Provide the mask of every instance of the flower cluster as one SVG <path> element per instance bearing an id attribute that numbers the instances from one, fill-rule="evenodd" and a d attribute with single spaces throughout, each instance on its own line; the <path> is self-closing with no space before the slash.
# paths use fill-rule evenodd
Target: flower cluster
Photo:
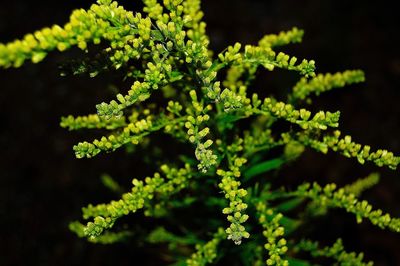
<path id="1" fill-rule="evenodd" d="M 307 240 L 303 240 L 295 247 L 299 251 L 306 251 L 310 253 L 314 257 L 323 257 L 332 258 L 336 260 L 340 265 L 365 266 L 372 266 L 374 262 L 368 261 L 370 262 L 363 262 L 364 257 L 363 253 L 356 254 L 354 251 L 349 253 L 344 250 L 344 247 L 341 239 L 340 238 L 330 247 L 325 247 L 320 250 L 318 242 L 314 242 Z"/>
<path id="2" fill-rule="evenodd" d="M 227 172 L 218 169 L 217 174 L 223 177 L 219 186 L 224 193 L 226 198 L 229 200 L 229 207 L 225 207 L 222 212 L 227 215 L 227 220 L 231 223 L 229 227 L 226 231 L 228 235 L 228 239 L 232 239 L 237 245 L 241 244 L 243 238 L 249 238 L 250 234 L 246 230 L 242 223 L 246 222 L 249 217 L 247 214 L 242 214 L 247 207 L 247 204 L 243 202 L 243 198 L 247 195 L 247 191 L 245 189 L 239 188 L 240 182 L 235 180 L 231 171 Z"/>
<path id="3" fill-rule="evenodd" d="M 346 85 L 356 83 L 364 82 L 365 78 L 364 73 L 360 70 L 347 70 L 342 73 L 338 73 L 332 74 L 329 73 L 325 74 L 318 74 L 317 76 L 310 80 L 303 78 L 294 86 L 293 90 L 293 94 L 290 95 L 290 99 L 292 102 L 296 100 L 304 100 L 312 94 L 318 95 L 324 92 L 331 90 L 335 88 L 340 88 Z"/>
<path id="4" fill-rule="evenodd" d="M 285 254 L 288 249 L 286 245 L 287 241 L 283 237 L 284 233 L 284 227 L 281 226 L 280 221 L 282 219 L 283 215 L 279 213 L 276 215 L 272 209 L 268 209 L 265 203 L 261 202 L 256 205 L 257 210 L 260 214 L 259 218 L 259 222 L 262 226 L 264 230 L 263 233 L 264 237 L 268 240 L 264 247 L 268 252 L 269 257 L 266 261 L 266 265 L 288 266 L 290 262 L 280 257 Z"/>
<path id="5" fill-rule="evenodd" d="M 192 255 L 186 262 L 188 266 L 202 266 L 213 262 L 217 256 L 217 247 L 218 245 L 225 236 L 225 231 L 221 228 L 219 228 L 217 232 L 214 234 L 212 239 L 203 245 L 196 245 L 196 252 L 192 254 Z"/>
<path id="6" fill-rule="evenodd" d="M 131 191 L 122 195 L 121 199 L 117 201 L 112 201 L 108 204 L 90 205 L 83 209 L 83 216 L 85 220 L 94 217 L 93 222 L 88 222 L 84 229 L 84 235 L 91 238 L 94 238 L 102 234 L 103 231 L 112 227 L 117 219 L 121 217 L 137 211 L 145 206 L 146 200 L 153 198 L 156 194 L 167 195 L 171 195 L 178 192 L 186 187 L 188 179 L 191 177 L 191 172 L 189 166 L 180 169 L 170 168 L 166 165 L 160 167 L 166 178 L 163 178 L 159 173 L 155 173 L 153 177 L 148 177 L 143 181 L 136 179 L 132 180 L 133 187 Z"/>
<path id="7" fill-rule="evenodd" d="M 298 43 L 302 41 L 302 38 L 304 34 L 304 31 L 295 27 L 289 31 L 285 32 L 281 32 L 278 34 L 269 34 L 264 36 L 259 42 L 259 46 L 264 47 L 272 47 L 283 46 L 292 43 Z"/>
<path id="8" fill-rule="evenodd" d="M 400 157 L 393 154 L 393 153 L 383 149 L 379 149 L 375 151 L 371 151 L 371 147 L 368 145 L 363 145 L 352 141 L 352 136 L 347 135 L 341 139 L 341 133 L 338 129 L 333 132 L 328 134 L 323 135 L 322 140 L 316 135 L 309 132 L 305 134 L 297 134 L 293 137 L 305 145 L 323 153 L 327 153 L 329 149 L 330 149 L 343 155 L 350 158 L 356 158 L 360 164 L 364 164 L 366 160 L 374 162 L 378 167 L 386 166 L 394 170 L 395 170 L 400 162 Z"/>
<path id="9" fill-rule="evenodd" d="M 344 188 L 345 192 L 353 194 L 356 196 L 358 196 L 364 191 L 370 188 L 379 183 L 380 177 L 379 173 L 371 173 L 371 174 L 364 178 L 359 179 L 354 182 L 351 184 L 345 186 Z"/>
<path id="10" fill-rule="evenodd" d="M 361 201 L 357 200 L 354 194 L 346 192 L 344 188 L 336 190 L 336 184 L 329 184 L 324 187 L 322 187 L 315 183 L 312 186 L 307 183 L 302 185 L 295 191 L 290 194 L 294 196 L 309 198 L 313 200 L 323 208 L 326 207 L 341 208 L 355 215 L 358 223 L 362 223 L 362 219 L 368 219 L 375 225 L 383 229 L 386 228 L 396 232 L 400 232 L 400 218 L 392 218 L 388 213 L 384 214 L 381 209 L 373 210 L 372 206 L 365 200 Z"/>
<path id="11" fill-rule="evenodd" d="M 206 113 L 211 110 L 211 105 L 204 107 L 203 103 L 198 102 L 197 96 L 195 91 L 191 89 L 190 94 L 189 92 L 192 102 L 192 108 L 187 109 L 188 116 L 185 125 L 187 129 L 188 140 L 196 145 L 195 154 L 196 158 L 199 162 L 198 169 L 203 172 L 207 172 L 209 168 L 217 163 L 217 156 L 209 149 L 213 142 L 211 139 L 204 141 L 203 139 L 208 135 L 210 131 L 209 127 L 200 128 L 202 124 L 207 122 L 211 117 Z"/>
<path id="12" fill-rule="evenodd" d="M 115 118 L 106 120 L 100 117 L 96 114 L 90 114 L 92 115 L 74 117 L 71 115 L 61 118 L 60 126 L 67 129 L 72 130 L 86 129 L 103 128 L 110 130 L 126 126 L 125 117 Z"/>

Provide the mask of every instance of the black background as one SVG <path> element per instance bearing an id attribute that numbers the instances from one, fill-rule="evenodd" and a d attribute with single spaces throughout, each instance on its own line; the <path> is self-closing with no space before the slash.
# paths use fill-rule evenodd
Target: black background
<path id="1" fill-rule="evenodd" d="M 85 77 L 60 77 L 57 66 L 66 59 L 82 55 L 77 49 L 64 53 L 53 53 L 37 66 L 29 63 L 18 69 L 0 70 L 1 95 L 0 100 L 0 265 L 158 265 L 152 254 L 158 250 L 138 248 L 127 245 L 102 246 L 88 243 L 69 232 L 67 226 L 69 221 L 80 218 L 80 208 L 88 203 L 102 202 L 113 197 L 100 185 L 99 174 L 108 172 L 126 184 L 138 173 L 145 172 L 133 157 L 126 158 L 121 152 L 88 160 L 78 160 L 73 157 L 72 145 L 80 140 L 89 138 L 87 133 L 70 133 L 59 127 L 59 117 L 68 114 L 81 115 L 94 112 L 95 103 L 110 99 L 111 93 L 104 89 L 106 84 L 115 84 L 128 88 L 128 84 L 122 83 L 118 74 L 109 74 L 92 79 Z M 246 1 L 210 0 L 203 3 L 212 48 L 217 52 L 236 41 L 255 44 L 263 35 L 289 29 L 294 26 L 305 29 L 306 33 L 302 44 L 292 45 L 286 50 L 300 58 L 316 59 L 318 72 L 332 72 L 359 68 L 365 70 L 367 82 L 325 94 L 316 100 L 313 109 L 342 110 L 341 131 L 352 135 L 356 141 L 400 153 L 399 99 L 400 83 L 399 17 L 394 1 L 274 1 L 250 0 Z M 308 150 L 299 161 L 281 171 L 280 177 L 287 182 L 298 183 L 305 179 L 319 181 L 322 185 L 331 182 L 343 185 L 376 170 L 382 174 L 381 184 L 362 195 L 373 205 L 400 217 L 400 172 L 381 169 L 369 164 L 360 167 L 355 160 L 348 160 L 336 154 L 322 155 Z M 357 226 L 353 217 L 341 211 L 333 211 L 329 217 L 316 222 L 315 239 L 330 245 L 337 237 L 342 237 L 347 250 L 365 251 L 367 259 L 375 260 L 377 265 L 400 265 L 400 236 L 374 227 L 367 221 Z M 45 2 L 37 1 L 2 1 L 0 3 L 0 42 L 7 42 L 45 26 L 66 23 L 71 10 L 80 7 L 88 8 L 91 2 L 74 0 Z M 293 76 L 283 71 L 271 73 L 260 71 L 255 87 L 262 96 L 273 93 L 280 99 L 294 83 Z M 139 7 L 137 1 L 121 1 L 127 10 Z"/>

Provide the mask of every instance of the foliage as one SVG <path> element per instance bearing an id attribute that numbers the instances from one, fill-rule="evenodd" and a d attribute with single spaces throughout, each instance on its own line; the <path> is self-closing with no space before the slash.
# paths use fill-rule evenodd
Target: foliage
<path id="1" fill-rule="evenodd" d="M 150 244 L 167 243 L 170 251 L 175 257 L 175 265 L 203 265 L 220 261 L 226 252 L 240 244 L 239 254 L 251 254 L 252 262 L 249 256 L 236 254 L 244 265 L 260 265 L 263 256 L 267 265 L 298 265 L 301 250 L 311 252 L 312 257 L 324 256 L 335 259 L 341 265 L 372 265 L 362 262 L 364 256 L 346 252 L 340 239 L 331 247 L 319 249 L 318 243 L 298 240 L 292 233 L 308 220 L 304 217 L 326 214 L 329 208 L 340 208 L 356 216 L 357 222 L 368 220 L 379 228 L 400 232 L 400 220 L 373 208 L 367 201 L 357 199 L 361 192 L 377 183 L 380 176 L 374 174 L 338 190 L 335 185 L 304 184 L 293 190 L 276 187 L 267 173 L 295 160 L 308 147 L 324 153 L 331 150 L 347 157 L 355 157 L 361 165 L 367 161 L 394 169 L 399 165 L 400 158 L 388 151 L 380 149 L 371 153 L 371 146 L 355 143 L 350 136 L 340 137 L 339 124 L 340 112 L 320 111 L 314 113 L 302 107 L 311 104 L 311 96 L 365 80 L 362 70 L 350 70 L 334 74 L 315 74 L 315 61 L 300 59 L 276 50 L 282 46 L 301 41 L 304 31 L 294 28 L 289 31 L 264 36 L 257 45 L 234 44 L 213 57 L 200 8 L 200 0 L 143 0 L 144 6 L 142 12 L 131 13 L 111 0 L 99 0 L 87 10 L 80 9 L 73 12 L 68 23 L 63 26 L 56 25 L 25 35 L 23 39 L 0 45 L 0 67 L 19 67 L 28 60 L 38 64 L 54 49 L 62 52 L 75 46 L 86 52 L 100 43 L 104 59 L 92 62 L 83 60 L 75 74 L 87 72 L 92 78 L 102 71 L 120 69 L 132 83 L 131 87 L 118 93 L 113 101 L 96 104 L 97 113 L 84 116 L 68 116 L 61 118 L 61 126 L 69 130 L 100 129 L 107 133 L 101 138 L 78 143 L 73 149 L 77 158 L 90 158 L 125 147 L 130 150 L 140 147 L 151 157 L 155 152 L 151 144 L 155 132 L 161 132 L 192 148 L 192 153 L 173 158 L 164 157 L 158 171 L 150 177 L 134 177 L 131 189 L 123 194 L 124 188 L 107 175 L 102 177 L 103 183 L 115 193 L 121 194 L 120 198 L 104 204 L 90 205 L 82 209 L 85 224 L 75 221 L 70 224 L 70 229 L 80 237 L 86 237 L 90 242 L 107 244 L 128 239 L 136 234 L 120 221 L 125 216 L 144 210 L 144 215 L 178 226 L 170 231 L 163 227 L 155 227 L 144 240 Z M 272 71 L 278 68 L 298 73 L 300 79 L 284 102 L 271 96 L 261 99 L 257 93 L 251 93 L 253 81 L 260 67 Z M 220 216 L 201 217 L 203 224 L 202 228 L 191 231 L 175 217 L 180 210 L 190 211 L 195 203 L 210 208 L 219 208 Z M 291 127 L 276 127 L 278 120 Z M 192 250 L 193 255 L 184 257 L 188 248 Z"/>

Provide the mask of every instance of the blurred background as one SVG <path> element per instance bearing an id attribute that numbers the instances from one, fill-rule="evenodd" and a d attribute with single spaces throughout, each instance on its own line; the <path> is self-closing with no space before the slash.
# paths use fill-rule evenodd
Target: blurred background
<path id="1" fill-rule="evenodd" d="M 74 49 L 65 53 L 52 52 L 41 64 L 34 65 L 29 63 L 18 69 L 0 70 L 0 116 L 1 120 L 0 139 L 0 265 L 163 265 L 153 259 L 157 249 L 121 244 L 107 246 L 91 244 L 69 232 L 68 223 L 81 217 L 80 208 L 88 204 L 108 201 L 114 197 L 101 184 L 99 177 L 102 173 L 108 173 L 129 185 L 131 179 L 138 173 L 147 173 L 131 155 L 128 159 L 122 151 L 88 160 L 75 160 L 72 147 L 76 142 L 90 138 L 90 132 L 69 132 L 59 127 L 59 118 L 68 114 L 81 115 L 95 112 L 95 104 L 110 99 L 110 91 L 103 88 L 111 84 L 128 89 L 129 83 L 122 82 L 120 73 L 109 73 L 93 78 L 82 76 L 61 77 L 58 66 L 65 60 L 82 57 L 82 51 Z M 314 100 L 313 110 L 342 110 L 341 125 L 342 132 L 353 135 L 355 141 L 368 144 L 376 148 L 385 148 L 400 155 L 400 109 L 399 105 L 400 87 L 400 22 L 395 1 L 329 1 L 307 0 L 302 1 L 228 0 L 202 1 L 213 51 L 217 52 L 236 42 L 255 44 L 264 34 L 280 32 L 296 26 L 306 31 L 302 44 L 291 45 L 283 50 L 300 58 L 315 59 L 318 73 L 342 71 L 348 69 L 364 69 L 367 82 L 327 93 Z M 396 216 L 400 217 L 400 172 L 377 168 L 371 164 L 363 166 L 332 153 L 326 156 L 308 150 L 298 161 L 280 171 L 279 177 L 288 182 L 317 181 L 323 184 L 333 182 L 344 185 L 375 171 L 381 173 L 381 183 L 362 195 L 373 205 Z M 365 251 L 366 258 L 375 261 L 377 265 L 400 265 L 400 235 L 374 227 L 368 221 L 357 226 L 354 217 L 341 211 L 331 211 L 329 217 L 316 220 L 314 238 L 324 244 L 332 244 L 337 237 L 341 237 L 348 251 Z M 88 8 L 93 1 L 10 1 L 0 0 L 0 42 L 4 43 L 46 26 L 66 23 L 72 10 L 79 7 Z M 282 71 L 260 71 L 254 87 L 261 95 L 273 94 L 281 100 L 296 81 L 293 74 Z M 138 1 L 119 1 L 127 9 L 138 10 Z"/>

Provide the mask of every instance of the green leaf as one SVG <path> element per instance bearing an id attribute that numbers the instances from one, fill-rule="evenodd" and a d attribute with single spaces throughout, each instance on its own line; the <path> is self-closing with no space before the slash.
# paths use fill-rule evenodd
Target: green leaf
<path id="1" fill-rule="evenodd" d="M 187 259 L 182 259 L 174 263 L 169 265 L 170 266 L 185 266 L 187 265 L 186 260 Z"/>
<path id="2" fill-rule="evenodd" d="M 183 78 L 183 74 L 180 73 L 182 72 L 176 71 L 171 71 L 173 72 L 168 72 L 170 82 L 172 82 L 180 80 Z"/>
<path id="3" fill-rule="evenodd" d="M 120 186 L 111 176 L 107 174 L 103 174 L 102 176 L 101 174 L 101 181 L 105 187 L 106 187 L 112 191 L 118 193 L 122 193 L 123 189 Z"/>
<path id="4" fill-rule="evenodd" d="M 301 221 L 300 220 L 296 220 L 285 216 L 284 215 L 280 221 L 280 223 L 285 229 L 285 235 L 289 235 L 290 234 L 294 231 L 301 225 Z"/>
<path id="5" fill-rule="evenodd" d="M 222 208 L 223 207 L 224 207 L 226 203 L 224 198 L 216 197 L 209 197 L 206 201 L 205 203 L 206 205 L 212 207 L 210 206 L 214 207 L 217 206 Z"/>
<path id="6" fill-rule="evenodd" d="M 287 258 L 288 261 L 290 266 L 311 266 L 311 264 L 309 262 L 302 260 L 294 258 Z"/>
<path id="7" fill-rule="evenodd" d="M 237 115 L 226 113 L 225 113 L 219 117 L 218 118 L 218 124 L 224 129 L 230 129 L 233 127 L 233 123 L 242 118 L 242 117 Z"/>
<path id="8" fill-rule="evenodd" d="M 151 30 L 151 37 L 158 41 L 165 41 L 165 39 L 162 33 L 158 30 Z"/>
<path id="9" fill-rule="evenodd" d="M 291 210 L 296 207 L 303 202 L 304 199 L 302 198 L 295 198 L 286 201 L 280 204 L 276 207 L 277 210 L 281 212 L 287 212 Z"/>
<path id="10" fill-rule="evenodd" d="M 169 202 L 173 208 L 183 208 L 188 206 L 195 202 L 198 199 L 195 197 L 189 197 L 189 196 L 183 199 L 175 200 L 170 200 Z"/>
<path id="11" fill-rule="evenodd" d="M 286 161 L 284 159 L 280 158 L 276 158 L 271 160 L 270 160 L 260 163 L 249 168 L 244 172 L 243 177 L 244 175 L 244 180 L 246 181 L 255 176 L 278 168 L 282 166 Z"/>

